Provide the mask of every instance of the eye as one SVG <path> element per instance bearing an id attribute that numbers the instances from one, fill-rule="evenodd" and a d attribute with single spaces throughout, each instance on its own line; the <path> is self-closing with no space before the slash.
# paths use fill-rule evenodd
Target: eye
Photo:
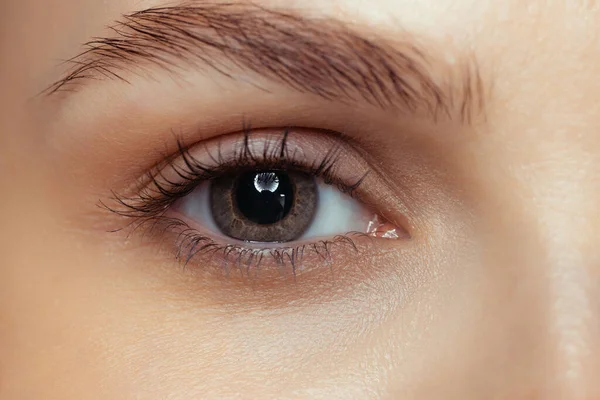
<path id="1" fill-rule="evenodd" d="M 227 270 L 232 262 L 249 270 L 267 264 L 280 270 L 287 261 L 295 275 L 299 265 L 330 265 L 335 245 L 359 252 L 359 238 L 405 240 L 411 235 L 399 224 L 391 223 L 367 203 L 378 204 L 373 198 L 385 199 L 385 186 L 370 169 L 369 164 L 358 152 L 334 134 L 297 129 L 284 131 L 268 130 L 227 135 L 189 147 L 179 143 L 179 151 L 150 172 L 148 182 L 132 197 L 116 196 L 118 207 L 108 209 L 141 222 L 133 224 L 167 236 L 172 242 L 176 257 L 186 263 L 201 258 L 203 267 L 214 262 L 214 257 L 219 257 Z"/>
<path id="2" fill-rule="evenodd" d="M 242 241 L 255 242 L 279 243 L 320 238 L 353 232 L 367 233 L 374 228 L 375 215 L 358 201 L 338 189 L 307 173 L 287 170 L 266 170 L 256 169 L 227 175 L 201 185 L 181 201 L 178 207 L 185 216 L 219 234 Z"/>

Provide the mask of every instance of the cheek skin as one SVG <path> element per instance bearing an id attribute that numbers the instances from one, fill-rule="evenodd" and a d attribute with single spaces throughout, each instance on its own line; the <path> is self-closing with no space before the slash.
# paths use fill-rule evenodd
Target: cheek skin
<path id="1" fill-rule="evenodd" d="M 389 353 L 386 329 L 400 309 L 414 324 L 427 325 L 428 321 L 409 306 L 417 292 L 408 290 L 398 291 L 398 287 L 417 287 L 431 278 L 390 254 L 371 261 L 382 268 L 399 263 L 406 265 L 406 272 L 400 276 L 375 276 L 354 288 L 349 297 L 330 298 L 334 284 L 330 281 L 310 304 L 289 305 L 286 301 L 268 308 L 262 307 L 261 292 L 248 292 L 233 299 L 221 295 L 232 283 L 199 280 L 193 271 L 183 271 L 169 261 L 157 269 L 156 258 L 146 258 L 136 249 L 124 251 L 120 244 L 98 246 L 94 238 L 82 239 L 71 232 L 61 237 L 48 237 L 35 255 L 21 261 L 35 267 L 36 279 L 21 275 L 11 279 L 13 310 L 28 316 L 12 326 L 13 336 L 10 340 L 18 351 L 6 361 L 11 367 L 6 376 L 15 378 L 15 385 L 30 388 L 32 399 L 43 394 L 33 391 L 45 389 L 27 380 L 37 377 L 52 379 L 53 389 L 60 393 L 91 398 L 88 390 L 103 381 L 103 390 L 94 391 L 96 398 L 197 398 L 201 396 L 224 398 L 242 392 L 268 398 L 287 392 L 304 391 L 326 395 L 361 397 L 382 373 L 381 358 Z M 27 352 L 26 343 L 35 343 L 30 355 L 38 361 L 34 365 L 20 365 L 19 361 Z M 49 257 L 55 261 L 51 270 L 43 260 Z M 289 285 L 284 291 L 300 291 L 299 286 Z M 295 379 L 289 379 L 289 371 L 295 371 Z M 230 384 L 233 375 L 237 381 L 234 388 Z"/>

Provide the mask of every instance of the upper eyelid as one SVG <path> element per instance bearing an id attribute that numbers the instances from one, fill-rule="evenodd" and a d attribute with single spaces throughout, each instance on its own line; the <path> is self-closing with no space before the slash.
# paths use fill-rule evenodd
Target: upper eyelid
<path id="1" fill-rule="evenodd" d="M 199 4 L 192 6 L 167 7 L 148 9 L 125 16 L 123 21 L 114 27 L 115 37 L 99 38 L 87 43 L 87 50 L 69 61 L 75 67 L 68 75 L 49 87 L 48 93 L 59 91 L 76 82 L 84 81 L 90 77 L 103 77 L 125 79 L 122 72 L 138 65 L 156 65 L 172 72 L 178 69 L 177 59 L 192 65 L 201 63 L 231 78 L 232 67 L 227 61 L 239 67 L 251 70 L 301 91 L 315 94 L 330 99 L 342 98 L 355 101 L 357 97 L 386 109 L 413 111 L 417 108 L 424 109 L 435 119 L 442 115 L 457 115 L 462 122 L 469 122 L 475 114 L 483 111 L 485 94 L 476 63 L 470 59 L 466 60 L 452 82 L 440 81 L 432 76 L 429 66 L 437 64 L 412 42 L 400 42 L 393 47 L 366 39 L 335 21 L 315 21 L 295 15 L 246 4 Z"/>
<path id="2" fill-rule="evenodd" d="M 371 170 L 369 163 L 360 152 L 333 132 L 320 132 L 299 128 L 261 130 L 253 133 L 248 130 L 238 133 L 229 134 L 188 146 L 178 140 L 178 151 L 166 157 L 133 186 L 121 191 L 113 192 L 113 200 L 117 200 L 117 209 L 101 201 L 102 207 L 121 215 L 134 217 L 143 215 L 146 211 L 140 212 L 150 206 L 152 213 L 163 211 L 174 199 L 185 196 L 201 182 L 215 178 L 236 168 L 253 167 L 275 167 L 281 160 L 281 168 L 305 170 L 319 176 L 352 195 L 363 182 Z M 361 201 L 368 206 L 375 202 L 368 196 L 359 196 Z M 257 165 L 247 162 L 255 161 Z"/>
<path id="3" fill-rule="evenodd" d="M 220 169 L 243 166 L 249 161 L 255 161 L 264 166 L 284 162 L 286 167 L 293 167 L 294 162 L 298 168 L 312 169 L 328 175 L 335 174 L 350 187 L 363 180 L 370 170 L 367 162 L 362 160 L 355 149 L 341 137 L 335 138 L 334 133 L 322 132 L 300 128 L 260 130 L 257 134 L 245 129 L 242 138 L 239 133 L 226 135 L 203 142 L 203 146 L 197 147 L 197 145 L 186 146 L 178 140 L 178 151 L 175 156 L 168 158 L 166 164 L 158 167 L 158 173 L 169 185 L 178 177 L 187 179 L 186 175 L 202 175 L 201 179 L 210 179 L 216 168 L 218 174 Z M 345 158 L 346 164 L 352 164 L 359 173 L 349 174 L 338 170 L 338 158 Z M 164 175 L 166 170 L 171 173 L 171 177 Z"/>

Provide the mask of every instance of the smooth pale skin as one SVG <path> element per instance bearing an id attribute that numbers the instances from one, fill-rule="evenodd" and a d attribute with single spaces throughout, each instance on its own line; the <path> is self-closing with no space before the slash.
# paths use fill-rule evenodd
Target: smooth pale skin
<path id="1" fill-rule="evenodd" d="M 409 31 L 460 57 L 469 52 L 477 58 L 488 93 L 486 118 L 465 129 L 450 123 L 403 130 L 409 116 L 385 116 L 373 121 L 377 145 L 370 150 L 387 161 L 383 171 L 393 183 L 403 179 L 407 155 L 418 161 L 423 193 L 415 195 L 411 207 L 420 211 L 423 235 L 408 243 L 393 244 L 392 251 L 357 260 L 365 276 L 348 278 L 340 266 L 336 285 L 326 276 L 276 287 L 267 301 L 263 291 L 183 270 L 173 258 L 159 256 L 154 244 L 130 246 L 122 236 L 107 234 L 96 201 L 110 192 L 116 175 L 133 181 L 154 158 L 136 144 L 150 143 L 159 151 L 164 140 L 159 132 L 143 133 L 151 124 L 185 120 L 185 111 L 202 110 L 217 126 L 235 108 L 258 114 L 271 103 L 305 105 L 317 101 L 279 88 L 259 101 L 240 95 L 215 99 L 193 93 L 207 93 L 215 81 L 190 73 L 191 88 L 183 88 L 170 80 L 139 84 L 102 83 L 82 94 L 64 119 L 45 101 L 30 100 L 58 76 L 57 62 L 78 53 L 80 45 L 122 14 L 162 3 L 157 1 L 84 0 L 4 0 L 0 17 L 0 274 L 0 399 L 466 399 L 499 398 L 589 399 L 600 397 L 600 116 L 600 4 L 594 1 L 488 0 L 258 1 L 349 21 L 362 30 L 391 38 Z M 124 121 L 107 99 L 121 96 L 146 98 L 135 111 L 140 121 Z M 161 90 L 174 107 L 157 117 L 143 115 L 155 96 L 141 95 Z M 306 112 L 298 122 L 318 126 L 326 117 Z M 223 79 L 219 84 L 253 95 L 253 88 Z M 212 135 L 236 130 L 214 128 Z M 110 139 L 89 143 L 102 134 Z M 115 129 L 127 124 L 126 134 Z"/>

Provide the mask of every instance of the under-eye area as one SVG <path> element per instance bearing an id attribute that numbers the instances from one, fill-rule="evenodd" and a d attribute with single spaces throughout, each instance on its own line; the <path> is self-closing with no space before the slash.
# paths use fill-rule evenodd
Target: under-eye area
<path id="1" fill-rule="evenodd" d="M 178 151 L 147 173 L 133 193 L 115 194 L 114 198 L 101 201 L 102 207 L 128 219 L 114 230 L 156 238 L 172 252 L 175 258 L 187 266 L 216 267 L 227 273 L 237 268 L 249 277 L 257 276 L 260 270 L 274 271 L 281 276 L 294 276 L 309 269 L 334 266 L 336 262 L 367 255 L 385 242 L 402 241 L 410 238 L 409 231 L 392 216 L 381 215 L 377 209 L 377 175 L 370 168 L 368 161 L 338 133 L 298 128 L 283 128 L 263 130 L 245 129 L 241 132 L 225 135 L 204 142 L 188 145 L 178 139 Z"/>

